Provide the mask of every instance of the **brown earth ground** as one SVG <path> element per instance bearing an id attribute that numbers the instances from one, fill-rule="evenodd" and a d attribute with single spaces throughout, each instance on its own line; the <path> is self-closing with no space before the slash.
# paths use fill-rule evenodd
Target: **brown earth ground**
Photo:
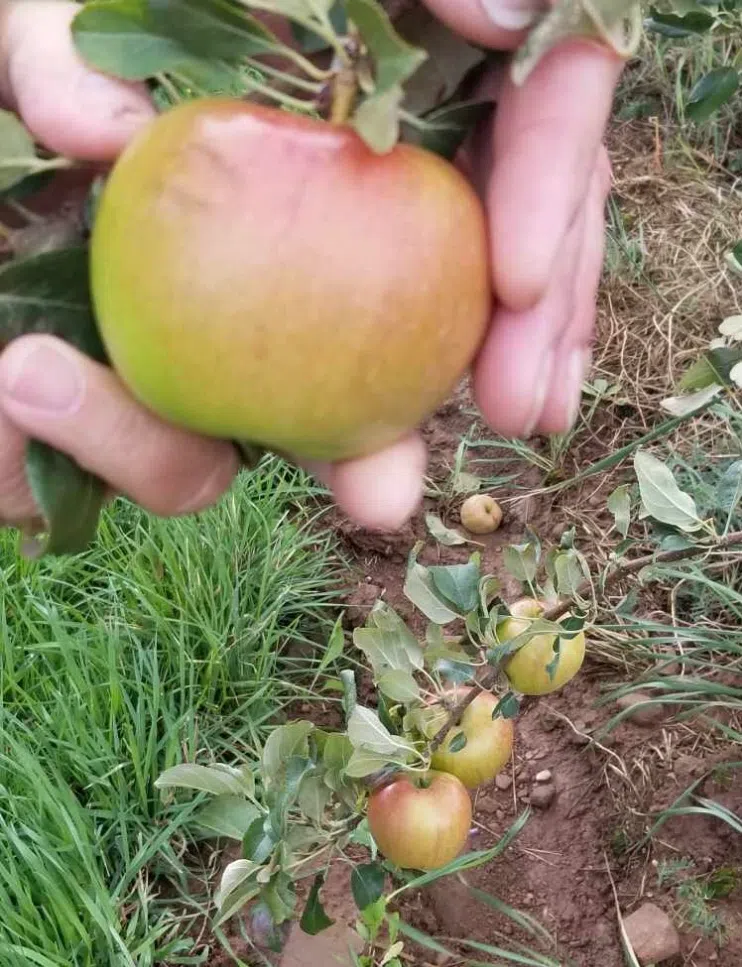
<path id="1" fill-rule="evenodd" d="M 509 788 L 487 787 L 477 793 L 471 849 L 493 846 L 527 805 L 535 774 L 548 768 L 553 774 L 557 796 L 547 809 L 535 809 L 521 834 L 497 861 L 463 878 L 442 880 L 403 903 L 404 919 L 456 950 L 456 938 L 508 947 L 517 939 L 533 949 L 533 938 L 518 930 L 511 919 L 474 899 L 470 886 L 538 919 L 555 939 L 556 947 L 543 949 L 566 967 L 623 967 L 619 920 L 649 900 L 666 910 L 681 933 L 682 954 L 667 967 L 734 967 L 742 962 L 742 889 L 737 885 L 726 898 L 695 906 L 678 886 L 689 877 L 742 867 L 742 838 L 722 821 L 696 815 L 671 818 L 650 843 L 641 843 L 654 815 L 671 805 L 692 782 L 707 776 L 695 792 L 742 815 L 742 777 L 733 771 L 718 778 L 708 775 L 717 763 L 739 759 L 739 748 L 723 744 L 690 721 L 676 725 L 655 717 L 646 725 L 627 720 L 605 738 L 598 735 L 616 707 L 595 707 L 607 682 L 615 683 L 623 673 L 620 655 L 609 661 L 596 641 L 582 674 L 559 694 L 525 705 L 519 720 Z M 719 207 L 738 199 L 736 184 L 723 173 L 693 180 L 666 159 L 661 132 L 653 120 L 616 123 L 610 141 L 615 180 L 613 200 L 628 238 L 644 239 L 640 253 L 609 244 L 599 315 L 599 331 L 590 383 L 602 378 L 619 389 L 593 411 L 586 396 L 582 425 L 548 482 L 566 478 L 646 432 L 658 417 L 658 406 L 682 370 L 713 337 L 722 318 L 739 310 L 737 296 L 723 267 L 723 252 L 742 235 L 739 215 L 719 220 Z M 427 533 L 423 514 L 433 511 L 455 528 L 462 496 L 450 487 L 461 437 L 474 441 L 493 436 L 479 422 L 465 387 L 424 428 L 431 453 L 431 495 L 413 523 L 398 535 L 369 535 L 336 515 L 333 521 L 353 562 L 358 581 L 347 599 L 352 623 L 358 622 L 380 595 L 415 625 L 419 620 L 402 592 L 406 558 L 416 541 L 426 541 L 423 563 L 453 563 L 465 560 L 472 549 L 441 547 Z M 563 531 L 575 525 L 578 545 L 599 565 L 617 540 L 604 502 L 626 467 L 555 493 L 540 493 L 545 474 L 510 451 L 497 451 L 498 464 L 477 459 L 496 451 L 474 447 L 466 469 L 483 478 L 515 476 L 515 481 L 489 489 L 505 507 L 505 523 L 494 536 L 481 539 L 483 569 L 500 577 L 508 598 L 522 591 L 502 567 L 502 546 L 521 541 L 527 526 L 547 544 L 557 542 Z M 339 870 L 324 893 L 330 914 L 351 924 L 355 916 L 345 871 Z M 303 940 L 294 946 L 283 967 L 302 967 L 328 960 Z M 459 946 L 461 961 L 451 961 L 408 945 L 408 964 L 463 963 L 477 952 Z M 681 448 L 714 433 L 714 425 L 700 420 L 689 441 L 687 426 L 673 443 Z M 698 923 L 709 912 L 724 924 L 723 940 L 707 917 L 705 930 Z M 539 454 L 550 454 L 547 441 L 530 441 Z"/>

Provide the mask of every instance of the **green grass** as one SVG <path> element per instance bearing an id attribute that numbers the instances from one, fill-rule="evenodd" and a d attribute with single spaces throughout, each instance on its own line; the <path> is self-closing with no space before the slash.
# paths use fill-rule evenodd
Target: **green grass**
<path id="1" fill-rule="evenodd" d="M 84 559 L 46 564 L 18 560 L 13 537 L 4 534 L 0 547 L 3 578 L 0 591 L 0 962 L 6 967 L 36 964 L 93 967 L 201 962 L 175 959 L 184 926 L 158 895 L 163 876 L 185 889 L 186 824 L 195 804 L 164 804 L 152 784 L 163 769 L 184 760 L 250 758 L 270 719 L 291 697 L 305 694 L 305 674 L 311 661 L 285 654 L 285 646 L 322 642 L 335 614 L 341 571 L 329 538 L 310 526 L 307 478 L 276 460 L 267 460 L 256 474 L 243 476 L 219 506 L 197 517 L 166 521 L 150 517 L 122 500 L 104 518 L 97 546 Z"/>

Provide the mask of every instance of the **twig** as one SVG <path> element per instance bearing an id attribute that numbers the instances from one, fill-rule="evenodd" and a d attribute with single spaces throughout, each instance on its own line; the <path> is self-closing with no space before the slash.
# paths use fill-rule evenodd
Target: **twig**
<path id="1" fill-rule="evenodd" d="M 634 574 L 651 565 L 671 563 L 702 556 L 708 553 L 725 550 L 742 545 L 742 530 L 727 535 L 712 542 L 701 542 L 690 547 L 645 555 L 634 560 L 619 565 L 605 577 L 600 592 L 600 596 L 605 596 L 607 590 L 625 578 Z M 502 660 L 494 665 L 472 688 L 465 698 L 453 708 L 446 723 L 436 734 L 431 743 L 431 751 L 435 751 L 443 742 L 451 728 L 459 724 L 466 710 L 482 691 L 491 690 L 496 684 Z M 576 606 L 580 600 L 591 591 L 593 586 L 591 580 L 584 580 L 575 590 L 572 596 L 562 599 L 539 615 L 540 620 L 555 622 Z"/>

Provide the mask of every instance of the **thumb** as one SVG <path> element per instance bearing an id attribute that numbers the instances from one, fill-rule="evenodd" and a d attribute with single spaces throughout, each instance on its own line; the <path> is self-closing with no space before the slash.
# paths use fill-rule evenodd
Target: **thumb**
<path id="1" fill-rule="evenodd" d="M 518 46 L 523 38 L 523 32 L 549 4 L 547 0 L 423 0 L 433 13 L 472 42 L 490 48 L 508 50 Z"/>
<path id="2" fill-rule="evenodd" d="M 78 160 L 99 161 L 113 160 L 135 133 L 153 117 L 155 112 L 144 85 L 126 83 L 88 68 L 75 50 L 70 28 L 72 20 L 81 8 L 79 4 L 49 0 L 15 0 L 0 5 L 0 98 L 18 113 L 34 137 L 49 150 Z"/>

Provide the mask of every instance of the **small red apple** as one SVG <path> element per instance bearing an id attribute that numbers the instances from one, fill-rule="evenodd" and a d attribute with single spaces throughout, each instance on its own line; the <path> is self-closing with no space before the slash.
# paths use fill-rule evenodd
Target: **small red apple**
<path id="1" fill-rule="evenodd" d="M 460 780 L 450 774 L 432 772 L 419 779 L 404 773 L 371 794 L 368 805 L 368 817 L 369 827 L 381 853 L 389 860 L 402 869 L 432 870 L 446 865 L 458 856 L 466 844 L 472 821 L 472 806 L 469 794 Z"/>

